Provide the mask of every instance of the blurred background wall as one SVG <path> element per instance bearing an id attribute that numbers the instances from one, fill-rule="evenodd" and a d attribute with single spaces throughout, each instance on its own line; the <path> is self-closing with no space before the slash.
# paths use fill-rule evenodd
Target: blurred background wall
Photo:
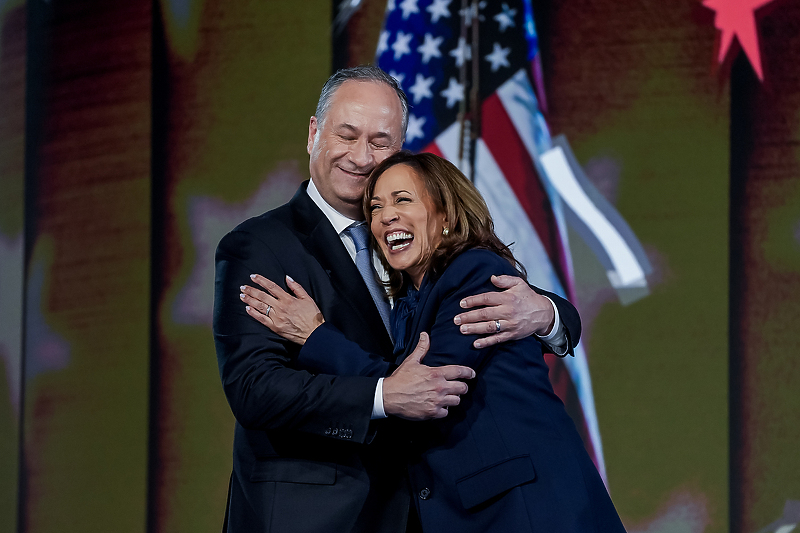
<path id="1" fill-rule="evenodd" d="M 373 61 L 387 1 L 364 0 L 340 32 L 331 23 L 342 10 L 339 1 L 149 0 L 106 2 L 95 0 L 0 0 L 0 370 L 0 532 L 112 531 L 209 532 L 220 530 L 231 463 L 233 420 L 220 387 L 211 333 L 214 246 L 238 222 L 284 203 L 307 176 L 306 130 L 324 80 L 337 68 Z M 590 248 L 570 232 L 575 302 L 581 312 L 609 489 L 628 530 L 634 532 L 754 532 L 780 518 L 785 500 L 800 500 L 800 184 L 800 0 L 775 0 L 755 12 L 763 81 L 737 43 L 721 65 L 717 61 L 721 37 L 713 10 L 694 0 L 533 0 L 550 131 L 566 136 L 587 176 L 636 233 L 653 267 L 648 297 L 622 306 Z M 432 1 L 405 2 L 424 11 Z"/>

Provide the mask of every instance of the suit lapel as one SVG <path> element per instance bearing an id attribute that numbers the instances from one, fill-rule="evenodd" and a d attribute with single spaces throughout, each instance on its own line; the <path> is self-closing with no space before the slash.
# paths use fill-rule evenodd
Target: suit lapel
<path id="1" fill-rule="evenodd" d="M 430 311 L 426 309 L 426 304 L 430 297 L 435 286 L 435 282 L 431 282 L 426 274 L 420 289 L 419 299 L 410 324 L 408 326 L 411 332 L 408 344 L 405 348 L 403 353 L 396 359 L 395 363 L 400 364 L 413 351 L 417 344 L 421 332 L 424 325 L 421 323 L 423 315 L 427 315 Z"/>
<path id="2" fill-rule="evenodd" d="M 330 278 L 334 289 L 341 298 L 348 303 L 368 327 L 364 332 L 374 332 L 390 354 L 392 344 L 376 306 L 362 277 L 339 237 L 328 220 L 306 192 L 306 183 L 304 183 L 290 202 L 295 219 L 295 226 L 302 235 L 301 240 L 306 249 L 317 259 Z"/>

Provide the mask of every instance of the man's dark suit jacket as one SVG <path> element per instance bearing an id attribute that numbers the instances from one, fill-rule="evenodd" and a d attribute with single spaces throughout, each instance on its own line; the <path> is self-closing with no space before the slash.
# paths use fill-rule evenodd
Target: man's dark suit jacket
<path id="1" fill-rule="evenodd" d="M 423 362 L 431 366 L 462 364 L 476 369 L 477 377 L 469 382 L 470 390 L 444 419 L 408 424 L 404 433 L 409 441 L 409 478 L 422 530 L 443 533 L 493 533 L 545 531 L 555 533 L 624 533 L 624 529 L 602 481 L 561 401 L 552 391 L 539 340 L 529 338 L 478 350 L 471 345 L 475 337 L 462 335 L 451 319 L 460 312 L 459 301 L 467 296 L 493 290 L 488 277 L 492 274 L 515 274 L 509 262 L 488 250 L 469 250 L 455 258 L 438 280 L 423 280 L 415 312 L 407 326 L 407 339 L 416 339 L 423 330 L 431 334 L 431 346 Z M 399 364 L 414 348 L 408 345 L 403 353 L 397 354 Z M 337 367 L 327 366 L 328 371 L 340 371 Z M 330 362 L 340 361 L 342 357 L 331 357 Z"/>
<path id="2" fill-rule="evenodd" d="M 378 376 L 391 368 L 392 344 L 369 293 L 355 265 L 329 221 L 308 196 L 305 182 L 288 204 L 244 222 L 223 238 L 217 249 L 213 331 L 223 388 L 236 420 L 233 465 L 226 524 L 228 532 L 403 532 L 408 511 L 409 500 L 404 461 L 388 420 L 370 421 Z M 252 284 L 249 275 L 256 272 L 284 286 L 286 274 L 302 285 L 318 305 L 326 321 L 309 339 L 324 339 L 330 331 L 342 337 L 358 363 L 358 375 L 333 375 L 316 373 L 302 361 L 324 360 L 328 355 L 347 360 L 349 355 L 324 342 L 308 342 L 302 348 L 274 334 L 247 314 L 238 295 L 240 285 Z M 570 339 L 579 339 L 580 320 L 573 306 L 561 298 L 547 293 L 555 302 Z"/>

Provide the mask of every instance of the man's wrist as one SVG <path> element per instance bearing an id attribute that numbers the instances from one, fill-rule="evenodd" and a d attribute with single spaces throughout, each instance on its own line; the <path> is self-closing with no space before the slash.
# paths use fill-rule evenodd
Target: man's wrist
<path id="1" fill-rule="evenodd" d="M 374 419 L 386 418 L 387 416 L 384 409 L 383 398 L 383 384 L 384 378 L 379 378 L 376 388 L 374 398 L 372 414 L 371 418 Z"/>
<path id="2" fill-rule="evenodd" d="M 554 322 L 551 331 L 545 335 L 536 335 L 539 339 L 549 346 L 553 351 L 555 355 L 564 356 L 568 351 L 568 340 L 555 303 L 549 298 L 549 297 L 543 296 L 550 302 L 553 307 L 554 313 Z"/>

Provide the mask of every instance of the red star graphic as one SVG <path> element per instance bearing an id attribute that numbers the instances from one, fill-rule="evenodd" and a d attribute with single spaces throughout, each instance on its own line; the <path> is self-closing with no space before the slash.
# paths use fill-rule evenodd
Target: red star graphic
<path id="1" fill-rule="evenodd" d="M 718 61 L 722 63 L 730 49 L 735 35 L 759 79 L 763 81 L 763 75 L 760 56 L 755 16 L 755 11 L 774 0 L 703 0 L 703 4 L 716 12 L 715 25 L 722 33 Z"/>

